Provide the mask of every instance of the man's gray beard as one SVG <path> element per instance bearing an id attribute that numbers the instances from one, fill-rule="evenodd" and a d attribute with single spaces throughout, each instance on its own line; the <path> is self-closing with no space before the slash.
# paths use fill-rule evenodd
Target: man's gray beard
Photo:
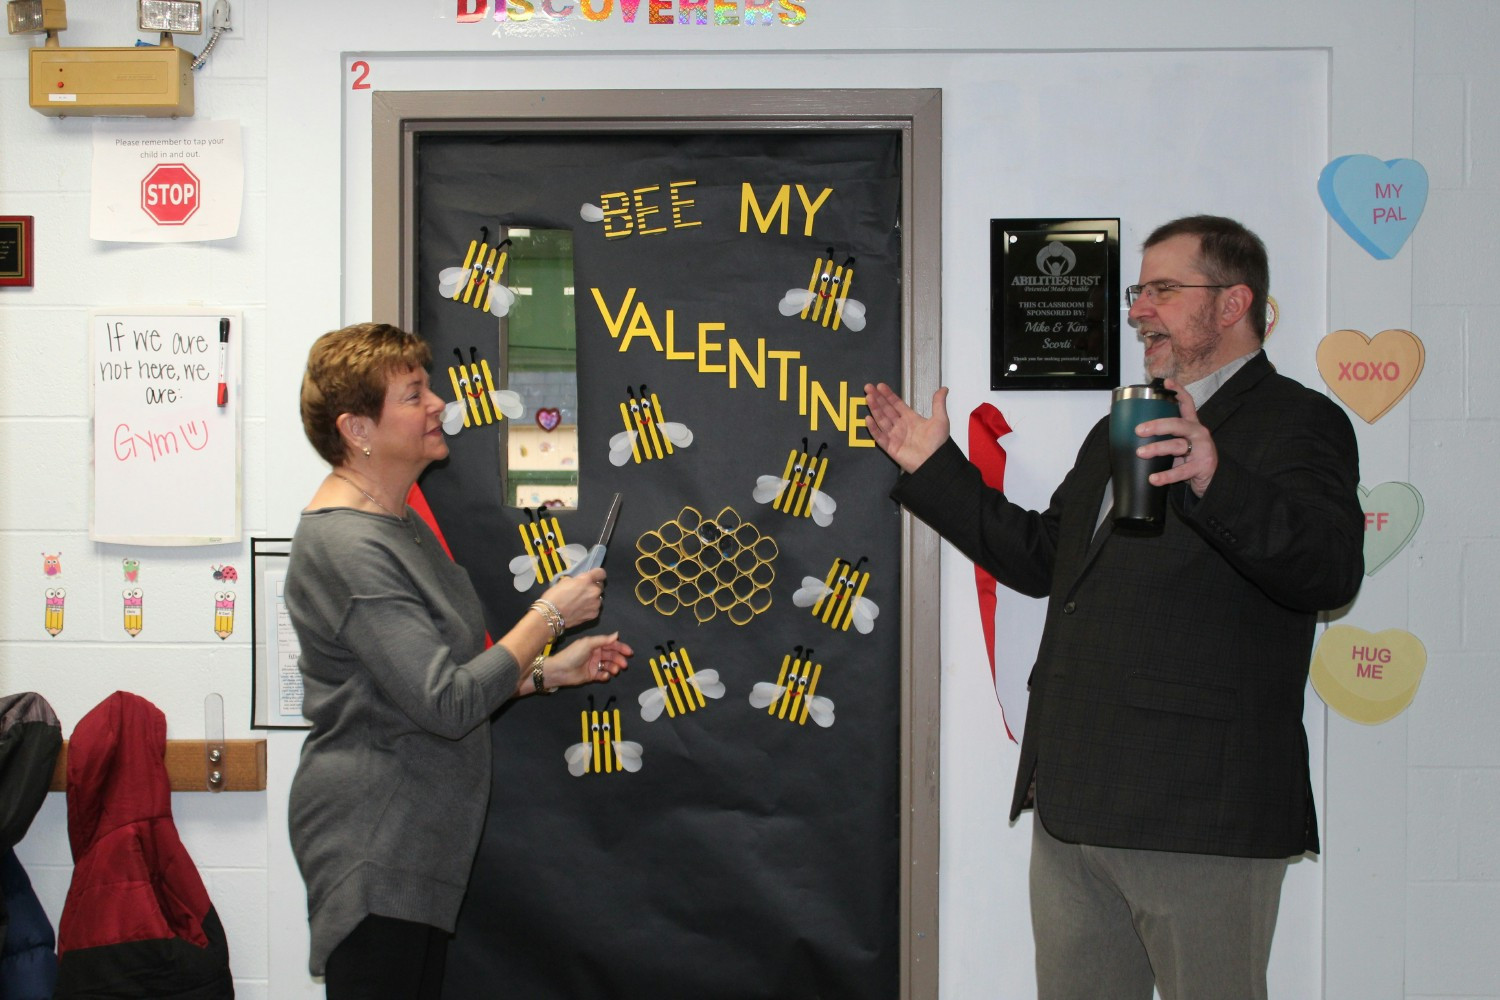
<path id="1" fill-rule="evenodd" d="M 1187 333 L 1206 333 L 1199 347 L 1185 354 L 1178 348 L 1179 342 L 1174 334 L 1169 340 L 1169 353 L 1164 363 L 1170 370 L 1162 372 L 1152 372 L 1148 365 L 1147 374 L 1150 378 L 1171 378 L 1182 384 L 1187 384 L 1181 376 L 1183 368 L 1194 369 L 1213 356 L 1219 346 L 1222 336 L 1212 322 L 1214 304 L 1211 300 L 1189 318 Z M 1209 372 L 1203 372 L 1194 375 L 1189 381 L 1195 381 Z"/>

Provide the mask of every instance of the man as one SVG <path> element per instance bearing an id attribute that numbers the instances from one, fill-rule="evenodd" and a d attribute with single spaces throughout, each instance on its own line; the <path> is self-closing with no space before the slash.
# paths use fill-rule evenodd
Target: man
<path id="1" fill-rule="evenodd" d="M 1008 587 L 1049 601 L 1034 671 L 1010 818 L 1034 806 L 1031 899 L 1040 1000 L 1150 1000 L 1154 984 L 1165 1000 L 1265 998 L 1270 946 L 1287 859 L 1318 848 L 1301 708 L 1317 613 L 1352 601 L 1363 573 L 1356 439 L 1348 418 L 1330 399 L 1276 373 L 1263 351 L 1269 269 L 1263 243 L 1237 221 L 1200 215 L 1165 224 L 1146 239 L 1139 284 L 1127 289 L 1130 322 L 1145 343 L 1145 371 L 1178 393 L 1180 415 L 1138 424 L 1139 436 L 1170 435 L 1138 449 L 1140 457 L 1171 455 L 1173 467 L 1150 478 L 1170 490 L 1167 523 L 1156 536 L 1116 531 L 1109 515 L 1108 417 L 1093 427 L 1045 513 L 1025 510 L 987 486 L 949 436 L 945 387 L 933 396 L 931 417 L 922 418 L 885 385 L 866 386 L 871 437 L 904 471 L 891 495 Z"/>

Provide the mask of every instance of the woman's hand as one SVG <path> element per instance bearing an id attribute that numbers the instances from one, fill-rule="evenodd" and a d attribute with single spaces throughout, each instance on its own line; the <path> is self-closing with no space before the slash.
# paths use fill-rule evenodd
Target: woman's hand
<path id="1" fill-rule="evenodd" d="M 561 577 L 540 596 L 553 604 L 569 629 L 594 620 L 600 615 L 606 571 L 602 568 L 597 568 L 573 576 Z"/>
<path id="2" fill-rule="evenodd" d="M 547 658 L 543 667 L 547 686 L 577 686 L 587 683 L 608 681 L 628 666 L 628 659 L 633 653 L 632 647 L 620 640 L 617 633 L 581 636 Z"/>

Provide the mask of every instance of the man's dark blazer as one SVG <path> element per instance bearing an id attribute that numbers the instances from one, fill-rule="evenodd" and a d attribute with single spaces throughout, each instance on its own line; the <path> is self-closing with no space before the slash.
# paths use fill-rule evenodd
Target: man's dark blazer
<path id="1" fill-rule="evenodd" d="M 1047 831 L 1062 841 L 1107 846 L 1250 857 L 1288 857 L 1319 850 L 1301 711 L 1317 613 L 1352 601 L 1362 578 L 1363 511 L 1358 496 L 1357 443 L 1349 420 L 1335 402 L 1279 374 L 1261 352 L 1224 383 L 1198 411 L 1218 450 L 1218 468 L 1202 499 L 1176 483 L 1164 531 L 1154 536 L 1127 535 L 1107 521 L 1097 539 L 1094 532 L 1109 474 L 1107 416 L 1092 429 L 1045 513 L 1024 510 L 987 485 L 951 439 L 912 475 L 902 475 L 891 495 L 1006 586 L 1050 602 L 1035 666 L 1011 812 L 1013 821 L 1034 795 Z"/>

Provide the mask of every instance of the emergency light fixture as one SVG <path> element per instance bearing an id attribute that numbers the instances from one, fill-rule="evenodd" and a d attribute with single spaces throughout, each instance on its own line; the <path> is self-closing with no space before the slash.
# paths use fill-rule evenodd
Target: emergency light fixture
<path id="1" fill-rule="evenodd" d="M 193 71 L 201 67 L 223 32 L 230 30 L 229 0 L 215 0 L 212 10 L 212 36 L 198 56 L 173 45 L 173 33 L 201 34 L 205 30 L 202 0 L 137 0 L 138 28 L 161 33 L 160 44 L 139 43 L 131 47 L 62 47 L 57 33 L 67 27 L 65 0 L 7 0 L 7 23 L 10 34 L 46 32 L 46 42 L 30 50 L 29 103 L 34 110 L 52 116 L 191 117 L 194 113 Z"/>
<path id="2" fill-rule="evenodd" d="M 138 25 L 141 30 L 168 33 L 201 34 L 203 30 L 202 5 L 200 0 L 138 0 Z"/>
<path id="3" fill-rule="evenodd" d="M 9 35 L 59 31 L 67 28 L 65 0 L 10 0 L 7 4 L 7 25 Z"/>

